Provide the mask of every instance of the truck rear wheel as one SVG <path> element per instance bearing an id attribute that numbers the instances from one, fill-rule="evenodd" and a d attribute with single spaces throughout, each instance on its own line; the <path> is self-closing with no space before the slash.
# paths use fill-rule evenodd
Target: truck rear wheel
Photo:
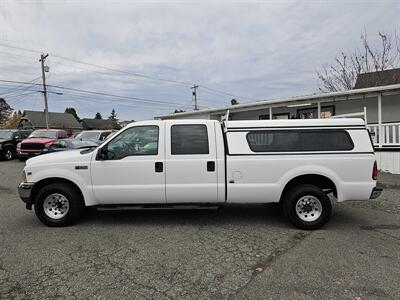
<path id="1" fill-rule="evenodd" d="M 319 187 L 309 184 L 302 184 L 304 185 L 299 185 L 293 188 L 288 192 L 283 200 L 283 209 L 286 216 L 290 222 L 298 228 L 308 230 L 318 229 L 328 222 L 332 213 L 332 205 L 329 198 Z"/>
<path id="2" fill-rule="evenodd" d="M 52 227 L 68 226 L 80 218 L 84 210 L 84 206 L 82 197 L 79 191 L 75 188 L 67 183 L 54 183 L 45 186 L 39 190 L 36 197 L 34 206 L 36 214 L 40 221 L 46 225 Z"/>

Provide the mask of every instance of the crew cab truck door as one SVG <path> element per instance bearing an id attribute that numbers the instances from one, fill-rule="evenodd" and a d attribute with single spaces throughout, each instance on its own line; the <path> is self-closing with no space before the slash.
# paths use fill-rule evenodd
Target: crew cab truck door
<path id="1" fill-rule="evenodd" d="M 210 203 L 218 201 L 218 172 L 222 172 L 217 161 L 217 156 L 215 126 L 214 122 L 198 120 L 189 120 L 184 122 L 166 121 L 166 191 L 167 203 L 193 203 L 208 202 Z"/>
<path id="2" fill-rule="evenodd" d="M 128 204 L 165 203 L 165 177 L 164 124 L 160 122 L 148 125 L 142 125 L 130 127 L 115 136 L 101 147 L 95 151 L 92 158 L 91 171 L 93 190 L 99 204 Z"/>

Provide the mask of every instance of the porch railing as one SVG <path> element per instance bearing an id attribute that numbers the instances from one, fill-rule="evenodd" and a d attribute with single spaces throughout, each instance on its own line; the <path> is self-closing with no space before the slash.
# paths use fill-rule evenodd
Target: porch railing
<path id="1" fill-rule="evenodd" d="M 400 122 L 394 123 L 385 123 L 381 125 L 381 133 L 379 129 L 379 124 L 367 124 L 367 128 L 369 129 L 374 146 L 378 147 L 381 146 L 391 146 L 400 147 Z"/>

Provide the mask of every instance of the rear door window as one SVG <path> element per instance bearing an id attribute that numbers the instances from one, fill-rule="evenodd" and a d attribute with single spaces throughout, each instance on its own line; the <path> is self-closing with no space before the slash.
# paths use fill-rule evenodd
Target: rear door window
<path id="1" fill-rule="evenodd" d="M 209 143 L 208 139 L 207 126 L 202 124 L 196 124 L 192 125 L 171 125 L 171 155 L 179 155 L 202 154 L 209 154 Z"/>

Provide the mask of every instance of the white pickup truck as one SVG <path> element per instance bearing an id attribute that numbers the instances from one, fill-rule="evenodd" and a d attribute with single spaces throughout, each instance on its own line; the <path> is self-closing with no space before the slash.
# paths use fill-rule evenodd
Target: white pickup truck
<path id="1" fill-rule="evenodd" d="M 373 147 L 363 119 L 315 119 L 310 120 L 234 121 L 221 122 L 210 120 L 157 120 L 132 123 L 97 148 L 49 154 L 29 159 L 23 171 L 23 179 L 19 187 L 19 194 L 29 210 L 34 206 L 37 217 L 47 226 L 64 226 L 72 223 L 80 217 L 85 207 L 110 207 L 175 208 L 192 206 L 225 205 L 231 203 L 280 203 L 288 219 L 296 226 L 303 229 L 317 229 L 329 220 L 332 210 L 331 200 L 336 198 L 340 202 L 348 200 L 366 200 L 378 197 L 382 189 L 376 188 L 377 168 Z"/>

